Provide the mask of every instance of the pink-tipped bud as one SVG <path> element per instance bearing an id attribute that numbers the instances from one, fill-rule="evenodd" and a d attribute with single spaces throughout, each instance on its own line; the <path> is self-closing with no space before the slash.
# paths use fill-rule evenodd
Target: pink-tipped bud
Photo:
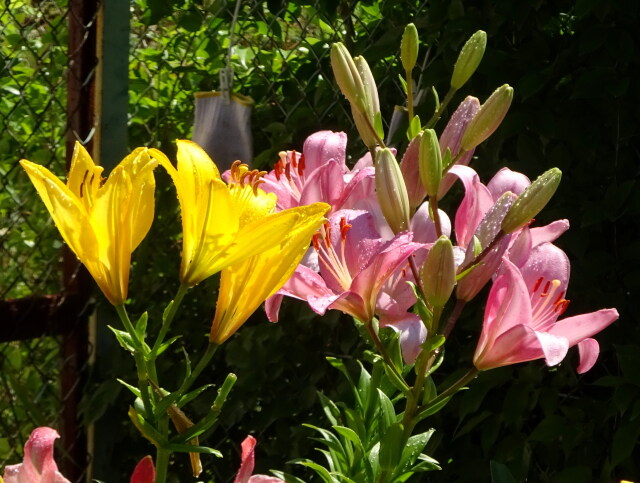
<path id="1" fill-rule="evenodd" d="M 487 139 L 490 135 L 494 133 L 506 115 L 513 99 L 513 88 L 506 84 L 495 90 L 482 106 L 468 126 L 461 141 L 461 147 L 465 152 L 473 149 Z"/>
<path id="2" fill-rule="evenodd" d="M 409 227 L 410 211 L 407 190 L 398 164 L 391 150 L 385 148 L 380 150 L 376 153 L 375 166 L 375 180 L 376 190 L 379 201 L 384 217 L 394 233 L 398 233 L 407 230 Z"/>

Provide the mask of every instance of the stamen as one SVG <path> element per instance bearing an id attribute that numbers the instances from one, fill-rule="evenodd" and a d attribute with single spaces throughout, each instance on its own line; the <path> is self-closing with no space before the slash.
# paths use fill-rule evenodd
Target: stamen
<path id="1" fill-rule="evenodd" d="M 305 159 L 304 154 L 301 154 L 299 161 L 298 168 L 298 175 L 301 176 L 302 176 L 305 168 Z"/>
<path id="2" fill-rule="evenodd" d="M 280 181 L 282 175 L 284 171 L 284 169 L 282 159 L 281 159 L 275 164 L 274 169 L 274 171 L 277 181 Z"/>
<path id="3" fill-rule="evenodd" d="M 346 235 L 349 230 L 352 226 L 352 225 L 346 222 L 346 218 L 342 217 L 340 221 L 340 227 L 341 237 L 343 241 L 346 239 Z"/>
<path id="4" fill-rule="evenodd" d="M 312 243 L 314 247 L 317 252 L 320 252 L 319 237 L 319 233 L 315 233 L 312 238 Z"/>
<path id="5" fill-rule="evenodd" d="M 83 188 L 85 184 L 89 172 L 87 169 L 84 174 L 83 179 L 80 185 L 80 195 L 81 199 L 84 195 L 83 194 Z"/>
<path id="6" fill-rule="evenodd" d="M 534 293 L 537 292 L 543 280 L 543 277 L 540 277 L 536 282 L 534 287 L 533 290 Z"/>
<path id="7" fill-rule="evenodd" d="M 296 158 L 297 154 L 295 150 L 292 150 L 291 155 L 291 164 L 294 169 L 297 167 L 297 162 Z"/>

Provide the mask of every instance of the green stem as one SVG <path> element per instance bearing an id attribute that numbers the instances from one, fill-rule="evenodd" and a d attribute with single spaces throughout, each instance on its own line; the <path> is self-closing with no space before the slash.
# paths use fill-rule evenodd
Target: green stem
<path id="1" fill-rule="evenodd" d="M 408 118 L 409 124 L 410 126 L 412 121 L 414 117 L 413 104 L 413 89 L 411 71 L 406 71 L 407 96 L 407 102 Z"/>
<path id="2" fill-rule="evenodd" d="M 156 352 L 164 341 L 164 340 L 177 311 L 185 295 L 189 288 L 186 284 L 181 284 L 163 320 L 163 322 L 156 340 L 153 346 L 152 352 Z"/>
<path id="3" fill-rule="evenodd" d="M 477 368 L 473 367 L 453 384 L 424 406 L 420 408 L 417 416 L 419 420 L 421 415 L 426 412 L 454 394 L 474 378 L 475 378 L 479 371 Z"/>
<path id="4" fill-rule="evenodd" d="M 186 393 L 193 384 L 197 378 L 204 369 L 209 363 L 218 348 L 218 344 L 210 342 L 207 347 L 205 352 L 196 366 L 190 373 L 181 386 L 178 391 L 182 396 Z"/>
<path id="5" fill-rule="evenodd" d="M 126 330 L 132 338 L 134 345 L 134 349 L 133 354 L 136 365 L 140 392 L 141 397 L 145 411 L 145 418 L 149 419 L 153 417 L 153 407 L 151 403 L 151 393 L 149 385 L 149 373 L 145 357 L 144 343 L 140 338 L 130 320 L 124 305 L 117 305 L 115 308 Z"/>
<path id="6" fill-rule="evenodd" d="M 433 115 L 426 125 L 424 127 L 428 129 L 433 128 L 441 116 L 447 106 L 452 99 L 456 91 L 454 88 L 450 88 L 445 97 L 443 101 L 438 109 Z"/>
<path id="7" fill-rule="evenodd" d="M 168 466 L 169 463 L 170 451 L 159 447 L 158 446 L 156 454 L 155 468 L 156 474 L 155 479 L 155 483 L 164 483 L 166 482 Z"/>
<path id="8" fill-rule="evenodd" d="M 436 196 L 429 196 L 429 203 L 431 210 L 435 227 L 436 232 L 436 236 L 439 238 L 442 234 L 441 222 L 438 210 L 438 201 Z"/>
<path id="9" fill-rule="evenodd" d="M 462 273 L 473 265 L 475 265 L 481 262 L 483 258 L 487 256 L 492 249 L 498 244 L 506 234 L 501 230 L 494 238 L 488 246 L 476 257 L 469 262 L 459 267 L 457 271 L 458 274 Z"/>
<path id="10" fill-rule="evenodd" d="M 400 372 L 398 371 L 390 357 L 385 347 L 382 343 L 378 335 L 373 327 L 372 319 L 364 325 L 367 327 L 368 332 L 381 356 L 382 356 L 386 364 L 396 377 L 400 383 L 404 385 L 403 392 L 408 393 L 410 392 L 410 389 Z"/>

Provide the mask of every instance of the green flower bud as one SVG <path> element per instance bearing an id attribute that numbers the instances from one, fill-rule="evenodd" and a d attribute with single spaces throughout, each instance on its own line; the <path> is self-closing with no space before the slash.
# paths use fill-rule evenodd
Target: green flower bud
<path id="1" fill-rule="evenodd" d="M 364 98 L 365 96 L 363 83 L 357 68 L 350 54 L 346 48 L 341 42 L 332 44 L 330 59 L 336 81 L 342 92 L 352 105 L 361 110 L 364 110 Z"/>
<path id="2" fill-rule="evenodd" d="M 390 149 L 381 149 L 376 153 L 375 164 L 375 182 L 377 194 L 383 214 L 386 220 L 394 233 L 398 233 L 409 229 L 410 210 L 407 190 L 398 163 Z"/>
<path id="3" fill-rule="evenodd" d="M 450 297 L 456 284 L 456 268 L 452 244 L 448 237 L 442 235 L 436 242 L 430 250 L 420 272 L 425 297 L 428 303 L 434 307 L 443 307 Z"/>
<path id="4" fill-rule="evenodd" d="M 374 77 L 366 60 L 362 56 L 358 56 L 353 59 L 363 85 L 364 101 L 365 110 L 373 125 L 376 114 L 380 112 L 379 100 L 377 88 Z"/>
<path id="5" fill-rule="evenodd" d="M 442 158 L 441 151 L 436 133 L 433 129 L 426 129 L 421 134 L 419 153 L 419 170 L 420 178 L 428 196 L 431 197 L 437 196 L 439 185 L 442 178 Z"/>
<path id="6" fill-rule="evenodd" d="M 401 62 L 406 72 L 410 72 L 414 69 L 417 59 L 419 47 L 419 42 L 417 30 L 414 24 L 410 23 L 405 28 L 401 42 Z"/>
<path id="7" fill-rule="evenodd" d="M 475 72 L 482 59 L 486 46 L 487 39 L 486 32 L 479 30 L 470 37 L 463 47 L 459 55 L 455 65 L 451 80 L 451 87 L 456 90 L 461 88 Z"/>
<path id="8" fill-rule="evenodd" d="M 531 221 L 546 205 L 558 188 L 562 174 L 558 168 L 552 168 L 541 175 L 518 196 L 503 220 L 501 226 L 503 232 L 507 234 L 511 233 L 515 231 Z"/>
<path id="9" fill-rule="evenodd" d="M 371 127 L 373 124 L 373 120 L 369 119 L 366 113 L 363 113 L 353 106 L 351 110 L 353 119 L 359 134 L 364 143 L 370 151 L 378 146 L 378 140 Z"/>
<path id="10" fill-rule="evenodd" d="M 468 126 L 463 136 L 461 143 L 461 147 L 465 152 L 473 149 L 488 138 L 498 127 L 506 115 L 513 99 L 513 88 L 506 84 L 493 91 L 491 96 L 484 103 Z"/>

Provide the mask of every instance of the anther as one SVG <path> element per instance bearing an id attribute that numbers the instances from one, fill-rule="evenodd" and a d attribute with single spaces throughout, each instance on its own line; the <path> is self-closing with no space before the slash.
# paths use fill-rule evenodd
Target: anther
<path id="1" fill-rule="evenodd" d="M 298 165 L 298 172 L 299 176 L 302 176 L 305 168 L 305 159 L 304 154 L 301 154 Z"/>

